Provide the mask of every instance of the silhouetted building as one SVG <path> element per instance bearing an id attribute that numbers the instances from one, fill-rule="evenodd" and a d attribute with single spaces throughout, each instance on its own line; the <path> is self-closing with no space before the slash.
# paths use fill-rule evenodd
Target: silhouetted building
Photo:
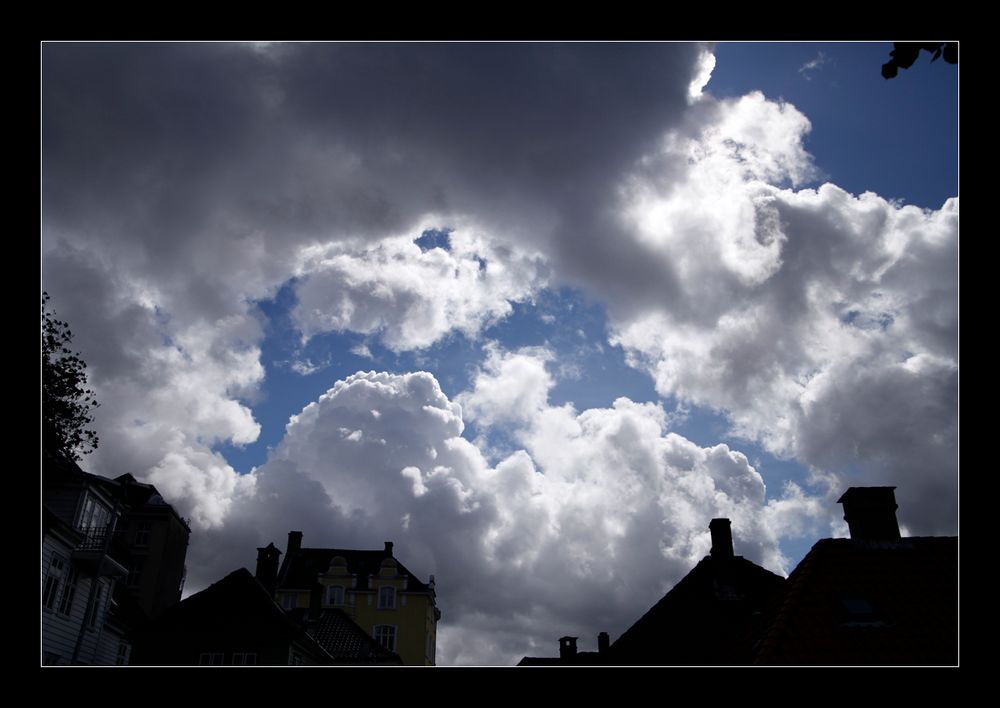
<path id="1" fill-rule="evenodd" d="M 764 612 L 779 595 L 784 579 L 734 553 L 729 519 L 713 519 L 710 524 L 712 539 L 711 554 L 703 559 L 662 598 L 612 644 L 607 645 L 608 635 L 602 631 L 598 639 L 598 652 L 577 652 L 575 637 L 560 638 L 560 658 L 524 657 L 518 665 L 727 665 L 751 663 L 755 635 L 763 628 Z"/>
<path id="2" fill-rule="evenodd" d="M 43 452 L 42 619 L 42 661 L 47 664 L 128 664 L 131 650 L 127 637 L 128 631 L 153 611 L 179 600 L 189 529 L 151 485 L 140 484 L 127 474 L 114 480 L 84 472 L 75 462 L 48 450 Z M 132 596 L 123 591 L 136 555 L 151 558 L 145 565 L 147 584 L 130 588 Z"/>
<path id="3" fill-rule="evenodd" d="M 852 537 L 847 539 L 823 539 L 817 542 L 788 578 L 781 601 L 769 614 L 768 626 L 756 654 L 757 664 L 834 665 L 957 665 L 958 603 L 957 599 L 958 537 L 901 537 L 895 515 L 894 487 L 851 487 L 840 499 Z"/>
<path id="4" fill-rule="evenodd" d="M 154 616 L 180 600 L 185 576 L 185 560 L 190 534 L 190 526 L 159 493 L 154 485 L 138 482 L 131 474 L 123 474 L 113 481 L 120 485 L 124 501 L 124 514 L 118 529 L 125 552 L 123 558 L 129 572 L 125 582 L 147 615 Z"/>
<path id="5" fill-rule="evenodd" d="M 205 589 L 174 605 L 133 633 L 134 655 L 132 664 L 151 665 L 331 665 L 335 661 L 316 641 L 292 621 L 248 570 L 241 568 Z"/>
<path id="6" fill-rule="evenodd" d="M 609 636 L 606 632 L 601 632 L 598 636 L 598 652 L 579 652 L 577 648 L 578 637 L 564 636 L 559 639 L 559 657 L 535 657 L 525 656 L 518 662 L 517 666 L 590 666 L 606 665 L 610 663 L 608 658 Z"/>
<path id="7" fill-rule="evenodd" d="M 381 550 L 302 548 L 302 532 L 293 531 L 288 533 L 288 545 L 276 579 L 269 578 L 279 553 L 273 544 L 258 550 L 258 579 L 263 587 L 275 586 L 275 598 L 287 612 L 312 607 L 320 610 L 339 609 L 388 652 L 397 654 L 407 665 L 434 665 L 436 652 L 436 626 L 441 614 L 437 607 L 433 575 L 426 584 L 413 575 L 393 554 L 393 544 L 387 541 Z"/>
<path id="8" fill-rule="evenodd" d="M 630 665 L 729 665 L 750 663 L 755 633 L 761 629 L 764 613 L 780 592 L 785 579 L 735 554 L 729 519 L 713 519 L 710 525 L 712 540 L 711 554 L 702 560 L 659 601 L 612 644 L 609 650 L 610 663 Z"/>
<path id="9" fill-rule="evenodd" d="M 124 633 L 129 629 L 117 614 L 112 613 L 116 578 L 123 578 L 127 572 L 119 549 L 113 545 L 113 531 L 122 511 L 120 501 L 103 483 L 104 479 L 83 472 L 75 463 L 45 450 L 43 456 L 42 600 L 42 660 L 44 664 L 111 664 L 127 662 L 130 649 Z"/>

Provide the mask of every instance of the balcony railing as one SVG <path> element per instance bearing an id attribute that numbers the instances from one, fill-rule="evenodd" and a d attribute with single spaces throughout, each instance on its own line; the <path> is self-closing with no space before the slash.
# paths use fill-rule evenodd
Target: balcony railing
<path id="1" fill-rule="evenodd" d="M 76 550 L 83 551 L 105 551 L 108 535 L 113 532 L 110 523 L 108 526 L 98 527 L 89 527 L 80 529 L 85 535 L 83 539 Z"/>

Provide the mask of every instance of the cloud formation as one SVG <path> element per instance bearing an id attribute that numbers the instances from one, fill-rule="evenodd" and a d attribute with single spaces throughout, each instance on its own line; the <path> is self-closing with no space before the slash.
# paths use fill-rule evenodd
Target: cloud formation
<path id="1" fill-rule="evenodd" d="M 670 165 L 684 159 L 688 167 L 679 180 L 637 179 L 632 198 L 637 237 L 654 246 L 675 275 L 679 302 L 654 309 L 613 309 L 613 342 L 624 346 L 632 364 L 651 373 L 660 394 L 727 413 L 736 435 L 759 441 L 775 453 L 807 463 L 833 494 L 851 484 L 899 484 L 900 515 L 918 533 L 955 533 L 957 515 L 957 199 L 950 199 L 937 211 L 897 205 L 869 192 L 855 197 L 831 184 L 799 191 L 779 185 L 800 182 L 811 170 L 801 141 L 810 124 L 794 108 L 753 95 L 714 104 L 715 117 L 686 139 L 670 141 L 658 159 Z"/>
<path id="2" fill-rule="evenodd" d="M 216 580 L 237 557 L 252 568 L 253 549 L 300 527 L 309 543 L 378 547 L 391 538 L 414 572 L 438 574 L 447 619 L 441 634 L 442 661 L 512 660 L 525 653 L 550 653 L 553 636 L 620 631 L 708 550 L 707 518 L 732 517 L 738 553 L 778 570 L 780 537 L 826 531 L 834 496 L 850 483 L 897 484 L 901 520 L 916 533 L 955 533 L 957 503 L 957 199 L 929 212 L 825 184 L 807 189 L 817 174 L 803 143 L 811 124 L 794 106 L 756 94 L 719 101 L 709 93 L 714 57 L 700 45 L 59 44 L 43 45 L 43 277 L 60 317 L 71 322 L 102 405 L 96 415 L 103 445 L 88 463 L 102 474 L 132 473 L 154 482 L 195 524 L 190 559 L 192 587 Z M 549 350 L 488 346 L 469 390 L 449 401 L 429 373 L 360 372 L 344 379 L 290 421 L 284 438 L 259 470 L 241 477 L 214 448 L 251 443 L 260 431 L 252 413 L 265 374 L 260 355 L 267 322 L 255 304 L 290 284 L 298 301 L 290 313 L 303 338 L 350 329 L 398 351 L 427 348 L 456 331 L 473 338 L 546 286 L 575 285 L 606 304 L 612 338 L 664 396 L 724 413 L 736 434 L 807 464 L 831 495 L 822 500 L 791 484 L 768 500 L 760 477 L 743 454 L 725 445 L 702 447 L 671 432 L 663 406 L 620 398 L 608 407 L 580 411 L 548 401 L 560 364 Z M 461 437 L 466 421 L 505 432 L 503 454 Z M 421 248 L 412 241 L 428 228 L 450 228 L 449 248 Z M 303 359 L 295 370 L 308 375 L 322 365 Z M 567 585 L 589 590 L 567 598 Z"/>
<path id="3" fill-rule="evenodd" d="M 231 506 L 225 531 L 211 531 L 192 542 L 192 554 L 199 559 L 196 583 L 208 583 L 238 558 L 250 567 L 254 548 L 283 539 L 292 528 L 305 531 L 306 545 L 379 546 L 382 540 L 395 540 L 397 551 L 414 573 L 437 576 L 439 601 L 448 618 L 441 626 L 439 656 L 442 663 L 513 663 L 527 652 L 549 652 L 553 638 L 568 631 L 589 636 L 606 629 L 616 636 L 635 620 L 636 609 L 651 604 L 710 550 L 708 520 L 724 515 L 733 519 L 738 553 L 779 571 L 786 565 L 777 546 L 779 527 L 811 501 L 803 495 L 787 495 L 779 507 L 766 503 L 763 481 L 742 453 L 721 445 L 705 448 L 666 430 L 663 406 L 619 398 L 611 408 L 576 411 L 571 406 L 553 407 L 546 401 L 553 379 L 540 375 L 525 383 L 524 370 L 544 371 L 551 354 L 537 348 L 508 352 L 494 347 L 461 405 L 447 399 L 430 373 L 359 372 L 339 382 L 289 421 L 285 437 L 266 464 L 252 474 L 254 489 Z M 463 437 L 463 408 L 517 421 L 515 437 L 523 446 L 491 466 L 478 448 Z M 230 547 L 237 536 L 244 540 L 233 556 L 216 556 L 218 549 Z M 484 628 L 488 637 L 472 646 L 461 638 Z M 518 395 L 498 402 L 495 394 L 509 386 L 519 389 Z"/>

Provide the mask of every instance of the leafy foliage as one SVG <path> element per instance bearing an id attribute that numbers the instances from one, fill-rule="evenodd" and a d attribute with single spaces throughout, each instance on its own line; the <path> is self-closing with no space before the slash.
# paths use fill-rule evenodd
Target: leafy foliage
<path id="1" fill-rule="evenodd" d="M 89 454 L 98 447 L 98 435 L 89 426 L 94 422 L 93 411 L 99 405 L 94 396 L 94 391 L 86 388 L 86 364 L 81 357 L 70 349 L 72 334 L 68 324 L 55 318 L 55 314 L 47 309 L 49 295 L 43 292 L 42 305 L 42 390 L 43 444 L 46 448 L 60 453 L 78 462 L 82 455 Z"/>
<path id="2" fill-rule="evenodd" d="M 908 69 L 917 59 L 922 50 L 932 53 L 932 62 L 943 56 L 945 62 L 952 64 L 958 64 L 958 52 L 957 43 L 931 43 L 895 42 L 893 51 L 890 52 L 891 60 L 882 66 L 882 76 L 887 79 L 894 78 L 897 74 L 899 68 Z"/>

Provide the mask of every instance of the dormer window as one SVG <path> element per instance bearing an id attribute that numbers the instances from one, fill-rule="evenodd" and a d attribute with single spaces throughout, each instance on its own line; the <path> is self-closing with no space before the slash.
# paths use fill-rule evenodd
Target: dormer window
<path id="1" fill-rule="evenodd" d="M 102 503 L 96 499 L 93 495 L 88 493 L 85 499 L 81 512 L 78 528 L 82 529 L 105 528 L 110 523 L 111 517 L 111 511 Z"/>
<path id="2" fill-rule="evenodd" d="M 328 604 L 332 605 L 339 606 L 344 604 L 344 587 L 339 585 L 329 586 L 328 595 Z"/>
<path id="3" fill-rule="evenodd" d="M 395 607 L 395 588 L 391 586 L 384 586 L 379 589 L 378 609 L 391 609 Z"/>

